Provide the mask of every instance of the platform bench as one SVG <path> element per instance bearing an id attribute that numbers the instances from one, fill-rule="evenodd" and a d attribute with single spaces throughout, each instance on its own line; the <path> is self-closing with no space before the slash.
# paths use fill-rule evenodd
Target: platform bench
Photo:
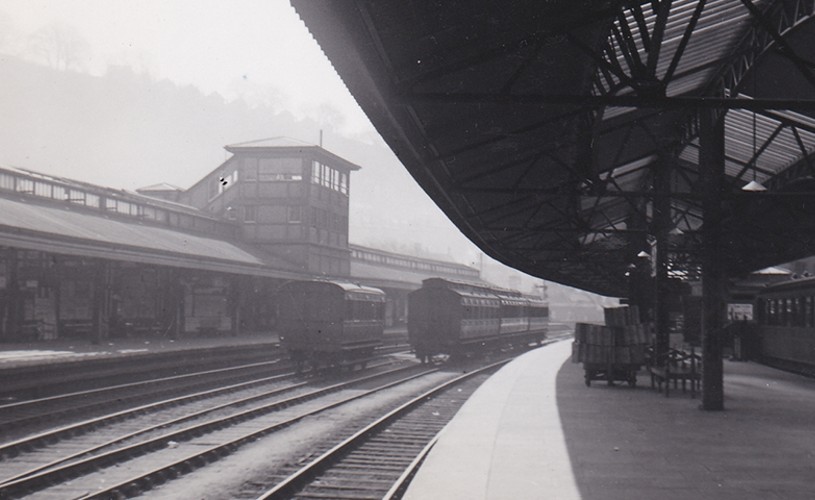
<path id="1" fill-rule="evenodd" d="M 682 392 L 686 392 L 689 383 L 692 397 L 694 399 L 701 384 L 701 358 L 692 347 L 690 352 L 671 348 L 662 358 L 649 364 L 648 368 L 651 378 L 651 386 L 661 392 L 665 387 L 665 396 L 669 398 L 671 381 L 675 388 L 677 390 L 681 381 Z"/>

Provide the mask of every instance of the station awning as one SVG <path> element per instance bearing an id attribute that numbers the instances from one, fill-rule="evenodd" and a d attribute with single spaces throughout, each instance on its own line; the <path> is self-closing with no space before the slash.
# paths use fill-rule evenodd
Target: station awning
<path id="1" fill-rule="evenodd" d="M 87 213 L 81 209 L 70 207 L 60 208 L 34 202 L 24 202 L 0 197 L 0 211 L 3 215 L 0 221 L 0 246 L 42 251 L 59 254 L 227 273 L 289 279 L 301 278 L 301 274 L 286 270 L 279 261 L 272 265 L 262 257 L 227 241 L 171 229 Z"/>
<path id="2" fill-rule="evenodd" d="M 669 275 L 682 279 L 698 278 L 704 218 L 701 195 L 705 187 L 700 166 L 700 123 L 712 115 L 723 122 L 725 183 L 721 191 L 726 274 L 735 276 L 811 254 L 815 245 L 812 204 L 815 140 L 815 52 L 812 2 L 797 0 L 607 0 L 595 2 L 518 0 L 494 3 L 410 2 L 391 0 L 342 0 L 329 2 L 291 1 L 367 116 L 416 180 L 464 234 L 495 259 L 541 278 L 611 296 L 628 295 L 628 274 L 642 252 L 650 253 L 657 235 L 669 232 Z M 766 192 L 741 191 L 750 180 L 764 185 Z"/>

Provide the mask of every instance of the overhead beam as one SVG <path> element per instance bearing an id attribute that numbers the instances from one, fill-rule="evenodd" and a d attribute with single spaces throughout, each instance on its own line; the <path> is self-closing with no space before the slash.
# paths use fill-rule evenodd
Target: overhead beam
<path id="1" fill-rule="evenodd" d="M 655 76 L 657 64 L 658 62 L 668 16 L 671 9 L 672 0 L 662 0 L 656 9 L 657 16 L 652 37 L 652 47 L 648 54 L 647 65 L 647 74 L 650 76 Z"/>
<path id="2" fill-rule="evenodd" d="M 770 22 L 757 7 L 754 6 L 751 0 L 741 0 L 741 2 L 762 27 L 772 38 L 779 48 L 780 52 L 795 65 L 801 75 L 815 88 L 815 74 L 812 70 L 811 63 L 801 58 L 786 41 L 779 31 Z"/>
<path id="3" fill-rule="evenodd" d="M 615 107 L 669 109 L 742 109 L 754 111 L 779 110 L 804 111 L 815 111 L 815 100 L 793 99 L 751 99 L 708 96 L 678 96 L 670 97 L 627 95 L 606 95 L 602 96 L 566 94 L 515 94 L 511 95 L 492 93 L 438 93 L 426 92 L 418 93 L 402 94 L 403 104 L 488 104 L 581 106 L 586 108 Z"/>
<path id="4" fill-rule="evenodd" d="M 706 3 L 706 0 L 700 0 L 697 5 L 693 13 L 690 21 L 686 27 L 679 45 L 674 54 L 668 69 L 664 76 L 663 83 L 666 85 L 672 81 L 674 74 L 683 55 L 691 36 L 694 31 Z"/>

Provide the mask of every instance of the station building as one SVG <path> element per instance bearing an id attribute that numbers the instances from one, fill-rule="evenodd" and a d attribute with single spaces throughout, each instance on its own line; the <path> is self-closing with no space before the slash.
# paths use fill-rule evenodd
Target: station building
<path id="1" fill-rule="evenodd" d="M 0 291 L 0 343 L 61 338 L 86 338 L 96 341 L 123 336 L 152 335 L 179 338 L 191 336 L 274 330 L 276 314 L 275 293 L 289 279 L 342 278 L 388 288 L 388 324 L 404 323 L 407 291 L 419 287 L 423 278 L 441 275 L 478 279 L 478 271 L 467 266 L 411 257 L 348 244 L 348 217 L 351 173 L 361 168 L 320 147 L 283 137 L 226 146 L 232 156 L 187 190 L 164 184 L 150 186 L 133 193 L 16 168 L 0 168 Z"/>
<path id="2" fill-rule="evenodd" d="M 420 288 L 423 280 L 429 277 L 441 277 L 472 282 L 481 282 L 480 270 L 468 266 L 436 259 L 419 258 L 357 245 L 350 245 L 351 255 L 351 274 L 354 278 L 366 284 L 383 290 L 387 297 L 385 314 L 386 326 L 405 325 L 407 320 L 407 296 L 409 292 Z"/>

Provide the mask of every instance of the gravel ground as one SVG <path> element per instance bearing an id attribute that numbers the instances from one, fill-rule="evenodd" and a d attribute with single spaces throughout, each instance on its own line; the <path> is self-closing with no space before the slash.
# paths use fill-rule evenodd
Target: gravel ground
<path id="1" fill-rule="evenodd" d="M 283 431 L 262 439 L 215 463 L 186 475 L 172 482 L 145 493 L 144 497 L 149 498 L 202 500 L 206 499 L 219 500 L 239 497 L 239 492 L 254 493 L 260 490 L 253 483 L 262 483 L 267 475 L 288 465 L 308 463 L 325 437 L 336 434 L 351 421 L 371 415 L 378 415 L 382 406 L 403 401 L 409 396 L 416 395 L 455 375 L 450 373 L 434 373 L 424 378 L 406 383 L 368 398 L 345 405 L 333 411 L 308 418 Z M 343 435 L 338 441 L 347 437 Z"/>

